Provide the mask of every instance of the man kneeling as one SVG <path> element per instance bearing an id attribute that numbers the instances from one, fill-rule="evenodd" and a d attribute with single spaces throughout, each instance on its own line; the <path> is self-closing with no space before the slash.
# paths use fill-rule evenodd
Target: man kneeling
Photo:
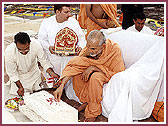
<path id="1" fill-rule="evenodd" d="M 38 65 L 37 61 L 39 61 L 43 67 L 51 77 L 58 78 L 59 78 L 59 74 L 58 76 L 53 70 L 52 67 L 53 67 L 46 58 L 46 57 L 43 50 L 41 46 L 38 42 L 34 41 L 31 42 L 30 38 L 28 34 L 23 32 L 18 32 L 14 37 L 14 43 L 12 43 L 6 48 L 5 53 L 5 63 L 6 71 L 10 78 L 11 85 L 10 94 L 12 94 L 22 96 L 27 92 L 29 93 L 33 93 L 33 91 L 41 89 L 39 85 L 42 82 L 41 77 L 41 73 L 38 67 Z"/>
<path id="2" fill-rule="evenodd" d="M 97 30 L 93 30 L 95 31 L 90 32 L 87 38 L 87 44 L 85 48 L 81 51 L 80 55 L 71 59 L 63 70 L 62 75 L 59 82 L 57 83 L 61 84 L 58 89 L 54 92 L 54 96 L 59 102 L 65 85 L 72 76 L 73 78 L 73 87 L 75 92 L 77 96 L 83 104 L 83 107 L 77 110 L 79 111 L 85 108 L 82 108 L 86 105 L 85 114 L 85 122 L 94 122 L 97 116 L 101 114 L 102 110 L 101 109 L 101 105 L 103 89 L 103 84 L 107 83 L 113 75 L 124 70 L 125 70 L 124 62 L 123 61 L 120 48 L 117 44 L 110 40 L 105 40 L 103 33 Z"/>

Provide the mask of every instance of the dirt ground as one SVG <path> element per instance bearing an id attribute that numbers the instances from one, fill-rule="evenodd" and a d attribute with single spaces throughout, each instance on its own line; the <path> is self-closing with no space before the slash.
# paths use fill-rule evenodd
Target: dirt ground
<path id="1" fill-rule="evenodd" d="M 2 50 L 5 50 L 8 45 L 13 42 L 13 36 L 18 32 L 22 31 L 26 32 L 31 36 L 36 36 L 38 32 L 40 25 L 43 19 L 31 20 L 25 20 L 21 18 L 5 15 L 4 18 L 4 47 L 3 45 L 4 49 Z M 76 108 L 80 106 L 81 105 L 77 102 L 73 100 L 69 100 L 66 96 L 65 93 L 63 93 L 62 100 L 74 107 Z M 108 120 L 107 118 L 101 115 L 97 117 L 96 122 L 107 122 Z M 156 122 L 156 121 L 152 116 L 144 120 L 138 121 L 141 122 Z M 82 122 L 84 121 L 84 111 L 80 111 L 82 112 L 79 112 L 79 121 Z M 6 73 L 4 68 L 4 82 L 6 83 L 8 80 L 9 79 Z M 48 91 L 51 93 L 54 91 Z"/>

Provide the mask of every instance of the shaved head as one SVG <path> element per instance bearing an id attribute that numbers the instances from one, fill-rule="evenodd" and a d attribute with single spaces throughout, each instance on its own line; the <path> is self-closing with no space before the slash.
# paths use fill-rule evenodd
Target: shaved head
<path id="1" fill-rule="evenodd" d="M 87 45 L 86 45 L 88 49 L 87 52 L 88 50 L 87 54 L 88 52 L 88 57 L 90 57 L 94 59 L 98 59 L 102 53 L 102 52 L 104 48 L 105 39 L 104 35 L 101 31 L 97 30 L 94 30 L 90 32 L 87 38 Z"/>
<path id="2" fill-rule="evenodd" d="M 92 30 L 94 31 L 91 31 L 87 37 L 87 39 L 88 41 L 93 43 L 97 41 L 89 41 L 92 40 L 99 40 L 98 46 L 99 45 L 100 46 L 104 44 L 105 42 L 105 37 L 103 33 L 101 31 L 97 30 Z"/>

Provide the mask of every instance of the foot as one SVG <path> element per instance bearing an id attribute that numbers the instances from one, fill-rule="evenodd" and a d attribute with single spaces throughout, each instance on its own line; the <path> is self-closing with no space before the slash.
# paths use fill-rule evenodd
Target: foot
<path id="1" fill-rule="evenodd" d="M 86 102 L 82 104 L 77 108 L 78 112 L 83 111 L 81 110 L 85 110 L 85 109 L 88 104 L 88 102 L 87 104 Z"/>
<path id="2" fill-rule="evenodd" d="M 96 118 L 97 117 L 92 117 L 94 118 L 86 118 L 85 117 L 84 122 L 95 122 Z"/>

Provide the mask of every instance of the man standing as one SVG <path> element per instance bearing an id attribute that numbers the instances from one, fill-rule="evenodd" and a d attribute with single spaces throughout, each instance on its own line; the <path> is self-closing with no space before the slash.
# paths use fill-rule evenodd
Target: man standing
<path id="1" fill-rule="evenodd" d="M 116 19 L 117 15 L 117 5 L 115 4 L 85 4 L 87 5 L 81 4 L 80 7 L 79 17 L 78 20 L 81 26 L 82 27 L 88 30 L 87 31 L 86 37 L 92 30 L 97 30 L 111 28 L 120 26 Z"/>
<path id="2" fill-rule="evenodd" d="M 82 31 L 81 27 L 79 25 L 78 21 L 72 17 L 70 12 L 71 10 L 70 5 L 66 4 L 55 4 L 54 6 L 54 10 L 56 15 L 43 20 L 39 30 L 38 39 L 42 46 L 50 62 L 54 67 L 54 71 L 58 74 L 60 75 L 62 70 L 67 62 L 73 57 L 71 56 L 61 56 L 55 53 L 54 45 L 56 39 L 60 39 L 61 38 L 57 38 L 57 34 L 61 32 L 62 30 L 66 30 L 67 27 L 70 30 L 65 32 L 68 33 L 70 32 L 68 31 L 73 31 L 75 35 L 76 33 L 77 38 L 74 38 L 78 40 L 76 47 L 76 51 L 78 54 L 81 50 L 86 44 L 86 42 L 84 34 Z M 64 40 L 62 40 L 60 41 L 64 42 Z M 71 34 L 68 35 L 71 36 Z M 71 38 L 70 36 L 69 38 Z"/>
<path id="3" fill-rule="evenodd" d="M 85 109 L 85 122 L 91 122 L 95 121 L 96 117 L 101 114 L 102 110 L 101 109 L 101 105 L 103 89 L 103 84 L 107 83 L 113 75 L 124 70 L 125 70 L 124 62 L 123 61 L 120 48 L 117 44 L 110 40 L 105 40 L 103 33 L 97 30 L 93 30 L 95 31 L 90 32 L 87 38 L 87 44 L 85 48 L 81 51 L 80 55 L 71 59 L 64 69 L 62 73 L 62 75 L 58 84 L 62 83 L 61 84 L 57 90 L 53 93 L 56 99 L 59 101 L 60 99 L 65 85 L 72 76 L 73 78 L 73 88 L 76 94 L 76 95 L 83 104 L 78 108 L 78 111 Z"/>
<path id="4" fill-rule="evenodd" d="M 144 13 L 137 13 L 134 18 L 133 20 L 134 24 L 134 25 L 128 28 L 127 30 L 134 31 L 134 32 L 138 32 L 150 34 L 154 35 L 154 33 L 151 29 L 144 25 L 145 23 L 146 18 Z"/>
<path id="5" fill-rule="evenodd" d="M 31 41 L 27 33 L 22 32 L 18 32 L 14 37 L 14 43 L 12 43 L 6 48 L 5 53 L 5 61 L 6 71 L 10 79 L 11 85 L 10 93 L 15 95 L 19 94 L 17 95 L 23 96 L 25 91 L 26 92 L 32 93 L 35 90 L 41 89 L 40 88 L 39 84 L 41 83 L 41 73 L 38 67 L 38 65 L 37 61 L 39 61 L 43 67 L 47 72 L 50 76 L 58 79 L 59 77 L 59 75 L 55 74 L 50 63 L 49 62 L 46 58 L 43 50 L 41 46 L 38 42 L 34 41 L 31 42 Z"/>

